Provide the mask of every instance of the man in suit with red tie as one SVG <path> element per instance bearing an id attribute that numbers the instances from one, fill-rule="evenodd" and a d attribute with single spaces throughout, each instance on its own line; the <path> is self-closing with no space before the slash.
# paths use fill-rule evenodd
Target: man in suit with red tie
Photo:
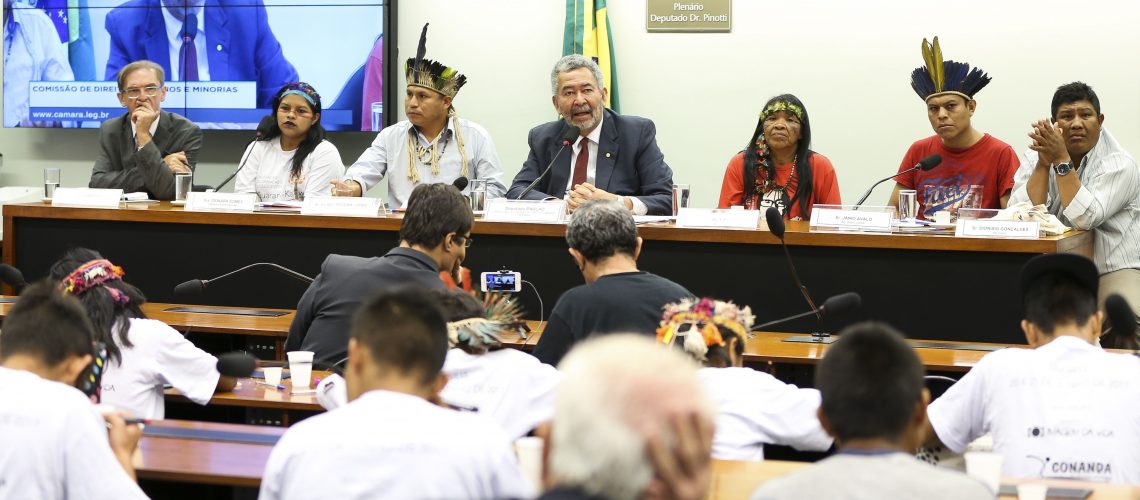
<path id="1" fill-rule="evenodd" d="M 589 199 L 618 199 L 636 215 L 672 215 L 672 173 L 655 141 L 655 127 L 652 121 L 637 116 L 620 115 L 604 107 L 608 93 L 604 86 L 601 70 L 593 60 L 581 55 L 568 55 L 559 60 L 552 72 L 552 102 L 562 119 L 537 126 L 530 131 L 528 141 L 531 152 L 507 194 L 507 198 L 517 198 L 536 178 L 543 177 L 524 198 L 538 200 L 550 197 L 565 198 L 571 212 Z M 548 174 L 542 173 L 560 151 L 561 139 L 570 125 L 581 128 L 581 137 L 568 148 L 571 154 L 557 160 Z"/>

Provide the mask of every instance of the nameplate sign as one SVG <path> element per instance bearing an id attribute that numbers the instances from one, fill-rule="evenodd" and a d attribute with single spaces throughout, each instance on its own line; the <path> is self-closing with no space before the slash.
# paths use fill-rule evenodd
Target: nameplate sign
<path id="1" fill-rule="evenodd" d="M 52 206 L 88 207 L 93 208 L 118 208 L 123 193 L 122 189 L 69 188 L 68 188 L 55 188 L 52 199 Z"/>
<path id="2" fill-rule="evenodd" d="M 553 201 L 511 200 L 504 198 L 488 199 L 484 214 L 483 221 L 517 222 L 559 223 L 565 221 L 566 209 L 566 204 L 563 200 Z"/>
<path id="3" fill-rule="evenodd" d="M 256 195 L 252 193 L 229 193 L 207 192 L 192 192 L 188 194 L 185 210 L 190 211 L 217 211 L 240 212 L 253 212 L 256 201 Z"/>
<path id="4" fill-rule="evenodd" d="M 892 213 L 884 211 L 828 209 L 818 207 L 812 210 L 810 221 L 810 226 L 864 231 L 874 231 L 887 232 L 891 231 Z"/>
<path id="5" fill-rule="evenodd" d="M 1039 221 L 996 221 L 989 219 L 958 219 L 955 236 L 960 237 L 993 238 L 1034 239 L 1039 238 Z"/>
<path id="6" fill-rule="evenodd" d="M 760 219 L 761 212 L 757 210 L 680 208 L 677 219 L 677 227 L 735 228 L 744 229 L 757 229 Z"/>
<path id="7" fill-rule="evenodd" d="M 378 215 L 381 202 L 380 198 L 360 197 L 306 197 L 302 204 L 300 214 L 305 215 L 354 216 L 361 217 L 374 217 Z"/>
<path id="8" fill-rule="evenodd" d="M 647 0 L 647 11 L 646 26 L 648 32 L 696 32 L 719 33 L 730 32 L 732 27 L 732 0 Z"/>

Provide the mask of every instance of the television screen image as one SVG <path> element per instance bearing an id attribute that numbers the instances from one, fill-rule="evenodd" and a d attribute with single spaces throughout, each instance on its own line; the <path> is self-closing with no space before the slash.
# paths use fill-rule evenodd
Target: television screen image
<path id="1" fill-rule="evenodd" d="M 254 129 L 261 117 L 270 113 L 272 97 L 282 85 L 294 81 L 307 81 L 322 95 L 321 121 L 327 130 L 379 131 L 384 125 L 385 1 L 379 0 L 45 0 L 4 0 L 5 58 L 4 62 L 3 125 L 7 127 L 98 127 L 103 120 L 126 113 L 118 97 L 117 72 L 133 60 L 148 59 L 164 67 L 167 92 L 161 108 L 187 117 L 205 129 Z"/>

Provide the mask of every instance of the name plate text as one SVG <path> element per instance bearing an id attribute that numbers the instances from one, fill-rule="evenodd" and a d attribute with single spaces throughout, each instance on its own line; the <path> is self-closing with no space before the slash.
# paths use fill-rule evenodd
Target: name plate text
<path id="1" fill-rule="evenodd" d="M 355 216 L 362 217 L 374 217 L 378 215 L 382 199 L 377 198 L 363 197 L 308 197 L 302 202 L 301 215 L 308 215 Z"/>
<path id="2" fill-rule="evenodd" d="M 757 229 L 759 223 L 761 212 L 757 210 L 680 208 L 678 215 L 676 227 L 736 228 L 743 229 Z"/>
<path id="3" fill-rule="evenodd" d="M 960 237 L 997 238 L 1037 239 L 1039 235 L 1039 221 L 997 221 L 986 219 L 958 219 L 955 236 Z"/>
<path id="4" fill-rule="evenodd" d="M 186 211 L 208 211 L 253 212 L 256 201 L 256 195 L 252 193 L 229 193 L 207 192 L 190 192 L 185 207 Z"/>
<path id="5" fill-rule="evenodd" d="M 118 208 L 123 193 L 122 189 L 73 188 L 72 188 L 55 188 L 52 199 L 52 206 L 90 207 L 95 208 Z"/>
<path id="6" fill-rule="evenodd" d="M 488 200 L 484 214 L 483 221 L 556 223 L 564 222 L 566 214 L 566 204 L 563 200 L 553 201 L 511 200 L 503 198 Z"/>
<path id="7" fill-rule="evenodd" d="M 812 212 L 810 225 L 834 228 L 874 231 L 884 231 L 889 232 L 891 228 L 892 212 L 831 209 L 815 208 Z"/>

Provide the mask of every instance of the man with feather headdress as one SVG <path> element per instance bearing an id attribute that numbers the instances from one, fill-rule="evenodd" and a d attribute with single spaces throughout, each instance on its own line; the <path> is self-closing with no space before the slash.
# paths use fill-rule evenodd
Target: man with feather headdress
<path id="1" fill-rule="evenodd" d="M 914 69 L 911 76 L 911 86 L 927 106 L 928 118 L 935 135 L 917 141 L 910 146 L 899 168 L 900 172 L 911 168 L 924 158 L 936 154 L 942 157 L 941 165 L 928 171 L 918 170 L 896 177 L 897 182 L 888 204 L 897 207 L 899 190 L 916 189 L 920 216 L 932 220 L 934 213 L 945 210 L 954 212 L 961 207 L 996 209 L 1005 207 L 1013 186 L 1014 175 L 1019 165 L 1017 154 L 1010 145 L 973 127 L 970 121 L 978 105 L 973 96 L 992 80 L 985 72 L 964 62 L 944 61 L 937 36 L 932 45 L 924 38 L 922 48 L 925 66 Z"/>
<path id="2" fill-rule="evenodd" d="M 451 183 L 460 177 L 487 180 L 487 198 L 500 197 L 507 191 L 501 180 L 502 174 L 501 164 L 491 136 L 483 127 L 473 122 L 459 118 L 452 103 L 456 95 L 468 79 L 455 69 L 425 57 L 427 24 L 425 24 L 420 39 L 416 57 L 407 59 L 405 70 L 407 87 L 404 105 L 406 119 L 382 130 L 371 145 L 346 172 L 344 181 L 333 181 L 335 194 L 347 193 L 352 196 L 361 196 L 387 176 L 389 204 L 394 208 L 403 208 L 413 188 L 422 183 Z"/>

